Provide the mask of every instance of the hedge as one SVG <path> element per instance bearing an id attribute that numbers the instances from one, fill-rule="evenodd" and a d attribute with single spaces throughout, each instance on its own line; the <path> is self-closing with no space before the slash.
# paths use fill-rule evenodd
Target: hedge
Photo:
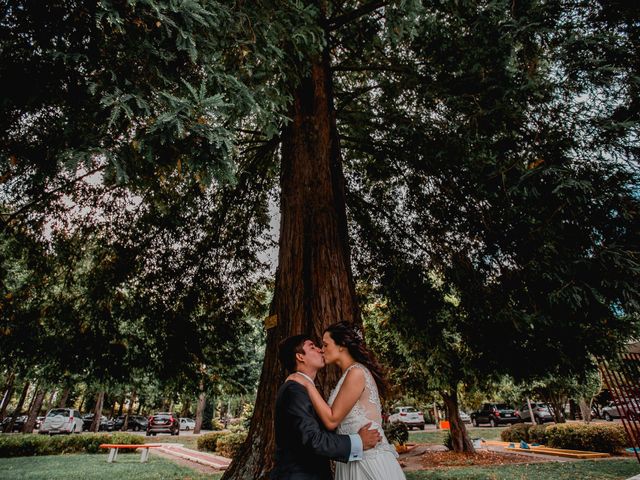
<path id="1" fill-rule="evenodd" d="M 231 433 L 224 435 L 217 439 L 216 446 L 216 452 L 220 455 L 224 457 L 232 459 L 236 454 L 239 450 L 241 446 L 247 438 L 247 432 L 241 433 Z"/>
<path id="2" fill-rule="evenodd" d="M 217 441 L 220 437 L 229 434 L 225 432 L 213 432 L 211 433 L 203 434 L 198 437 L 197 442 L 197 446 L 198 450 L 204 451 L 215 452 L 216 448 Z"/>
<path id="3" fill-rule="evenodd" d="M 501 435 L 502 441 L 513 442 L 519 442 L 523 439 L 525 442 L 542 444 L 550 447 L 568 449 L 613 453 L 619 453 L 628 443 L 623 426 L 618 424 L 584 423 L 569 423 L 545 426 L 541 425 L 517 424 L 502 431 Z"/>
<path id="4" fill-rule="evenodd" d="M 246 438 L 247 436 L 246 432 L 238 432 L 234 433 L 222 432 L 211 432 L 213 433 L 204 434 L 199 437 L 197 441 L 197 448 L 204 451 L 215 452 L 227 458 L 233 458 Z"/>
<path id="5" fill-rule="evenodd" d="M 616 424 L 608 424 L 593 423 L 589 424 L 564 424 L 552 425 L 547 427 L 545 433 L 548 439 L 547 445 L 551 447 L 558 448 L 592 451 L 610 453 L 619 453 L 626 447 L 628 442 L 625 431 L 622 425 Z"/>
<path id="6" fill-rule="evenodd" d="M 81 434 L 50 436 L 35 434 L 5 435 L 0 436 L 0 457 L 36 456 L 65 454 L 70 453 L 99 453 L 99 444 L 106 443 L 135 444 L 144 444 L 141 436 L 125 433 L 108 434 L 104 433 L 87 433 Z"/>
<path id="7" fill-rule="evenodd" d="M 500 435 L 503 442 L 518 442 L 522 441 L 529 442 L 531 441 L 529 435 L 530 424 L 518 423 L 520 424 L 515 424 L 503 430 Z"/>

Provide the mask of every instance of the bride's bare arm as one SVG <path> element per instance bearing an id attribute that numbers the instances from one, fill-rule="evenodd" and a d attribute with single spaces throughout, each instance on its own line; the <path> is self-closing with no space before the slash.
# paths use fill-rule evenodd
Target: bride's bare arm
<path id="1" fill-rule="evenodd" d="M 319 417 L 327 429 L 334 430 L 351 410 L 362 393 L 365 386 L 365 380 L 363 371 L 358 368 L 352 368 L 348 373 L 342 385 L 332 406 L 328 405 L 314 385 L 308 381 L 299 382 L 304 385 L 308 392 L 313 406 Z"/>

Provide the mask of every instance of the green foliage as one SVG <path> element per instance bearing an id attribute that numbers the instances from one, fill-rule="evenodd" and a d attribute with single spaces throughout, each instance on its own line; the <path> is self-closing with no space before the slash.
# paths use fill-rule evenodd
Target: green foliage
<path id="1" fill-rule="evenodd" d="M 628 440 L 623 426 L 619 424 L 605 424 L 595 423 L 583 424 L 571 423 L 569 424 L 550 425 L 546 427 L 545 433 L 548 440 L 547 446 L 557 448 L 583 450 L 610 453 L 618 453 L 628 445 Z"/>
<path id="2" fill-rule="evenodd" d="M 509 442 L 519 442 L 522 440 L 526 442 L 530 442 L 531 441 L 529 433 L 531 426 L 530 424 L 522 423 L 518 423 L 510 426 L 502 431 L 500 435 L 502 441 Z"/>
<path id="3" fill-rule="evenodd" d="M 211 425 L 212 429 L 217 431 L 225 429 L 224 428 L 224 424 L 216 417 L 214 417 L 211 423 Z"/>
<path id="4" fill-rule="evenodd" d="M 408 441 L 409 435 L 409 431 L 407 426 L 402 422 L 394 422 L 392 423 L 384 423 L 383 428 L 384 432 L 387 439 L 390 443 L 395 444 L 404 445 Z"/>
<path id="5" fill-rule="evenodd" d="M 0 457 L 55 455 L 83 452 L 88 453 L 99 453 L 99 444 L 108 443 L 131 444 L 143 444 L 143 438 L 137 435 L 122 433 L 112 434 L 91 434 L 56 436 L 48 436 L 36 434 L 14 435 L 4 435 L 0 437 Z"/>
<path id="6" fill-rule="evenodd" d="M 537 443 L 543 445 L 548 445 L 548 438 L 546 432 L 546 425 L 531 425 L 528 430 L 528 435 L 530 443 Z"/>
<path id="7" fill-rule="evenodd" d="M 234 458 L 236 454 L 239 450 L 243 443 L 247 437 L 247 432 L 241 433 L 229 433 L 221 436 L 217 439 L 216 446 L 216 452 L 222 456 L 230 459 Z"/>
<path id="8" fill-rule="evenodd" d="M 198 437 L 197 442 L 197 446 L 198 450 L 213 452 L 215 452 L 217 447 L 217 440 L 223 436 L 228 434 L 223 432 L 210 432 L 212 433 L 203 434 Z"/>
<path id="9" fill-rule="evenodd" d="M 448 450 L 452 451 L 454 447 L 453 446 L 453 441 L 452 437 L 451 432 L 452 431 L 448 430 L 445 435 L 442 443 Z"/>

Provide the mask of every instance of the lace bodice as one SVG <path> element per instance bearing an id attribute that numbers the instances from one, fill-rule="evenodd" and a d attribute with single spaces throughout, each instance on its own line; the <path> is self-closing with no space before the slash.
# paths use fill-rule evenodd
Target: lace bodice
<path id="1" fill-rule="evenodd" d="M 386 450 L 391 451 L 397 456 L 395 448 L 389 444 L 382 429 L 381 404 L 377 386 L 373 377 L 369 370 L 363 364 L 355 363 L 347 368 L 332 391 L 329 397 L 328 404 L 332 405 L 336 398 L 349 371 L 354 368 L 359 368 L 364 372 L 365 382 L 365 386 L 362 393 L 350 411 L 343 419 L 337 428 L 337 433 L 342 434 L 350 434 L 357 433 L 360 428 L 371 421 L 371 428 L 377 429 L 380 433 L 382 437 L 381 442 L 373 449 L 364 452 L 364 456 L 372 455 L 379 451 Z"/>

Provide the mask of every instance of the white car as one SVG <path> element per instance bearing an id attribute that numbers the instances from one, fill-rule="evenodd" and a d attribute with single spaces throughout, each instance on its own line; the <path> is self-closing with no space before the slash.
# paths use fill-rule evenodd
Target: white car
<path id="1" fill-rule="evenodd" d="M 398 422 L 402 422 L 410 429 L 416 427 L 420 429 L 424 429 L 425 423 L 422 412 L 418 411 L 416 408 L 408 406 L 403 406 L 394 408 L 388 420 L 391 423 Z"/>
<path id="2" fill-rule="evenodd" d="M 180 430 L 187 430 L 185 431 L 193 430 L 195 427 L 195 420 L 194 420 L 190 418 L 180 418 Z"/>
<path id="3" fill-rule="evenodd" d="M 459 416 L 463 423 L 468 424 L 466 423 L 470 424 L 472 423 L 471 418 L 467 413 L 461 410 L 459 410 Z"/>
<path id="4" fill-rule="evenodd" d="M 83 419 L 79 411 L 69 408 L 57 408 L 49 411 L 41 425 L 39 431 L 40 434 L 69 433 L 81 433 L 83 429 Z"/>

